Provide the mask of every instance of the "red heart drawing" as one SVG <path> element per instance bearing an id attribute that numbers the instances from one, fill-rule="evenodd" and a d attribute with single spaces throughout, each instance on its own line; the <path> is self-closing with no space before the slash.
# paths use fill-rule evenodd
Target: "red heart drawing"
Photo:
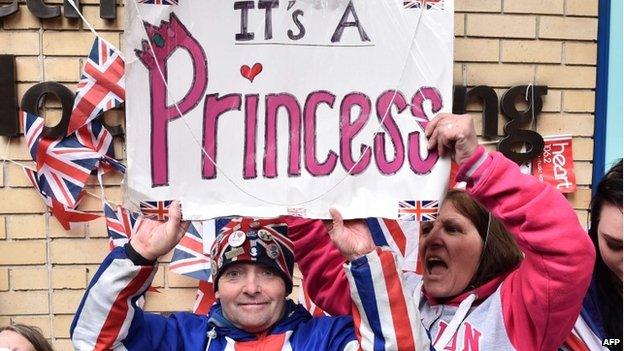
<path id="1" fill-rule="evenodd" d="M 250 68 L 249 66 L 245 65 L 241 66 L 240 71 L 241 75 L 245 78 L 252 82 L 257 75 L 262 72 L 263 68 L 262 64 L 260 63 L 256 63 Z"/>

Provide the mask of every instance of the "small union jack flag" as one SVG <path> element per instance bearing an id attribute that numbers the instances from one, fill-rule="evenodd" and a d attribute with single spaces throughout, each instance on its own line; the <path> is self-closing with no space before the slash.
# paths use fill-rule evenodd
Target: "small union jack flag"
<path id="1" fill-rule="evenodd" d="M 97 168 L 101 155 L 95 151 L 81 144 L 75 136 L 67 137 L 55 140 L 41 137 L 41 132 L 43 128 L 43 119 L 27 112 L 22 112 L 21 117 L 30 153 L 37 166 L 38 183 L 44 193 L 70 208 L 75 208 L 85 184 L 93 169 Z"/>
<path id="2" fill-rule="evenodd" d="M 27 177 L 33 186 L 35 187 L 55 218 L 56 218 L 65 230 L 70 230 L 89 221 L 99 218 L 100 216 L 96 214 L 87 213 L 70 208 L 64 205 L 52 197 L 47 195 L 42 189 L 40 185 L 40 178 L 36 171 L 27 168 L 23 168 Z"/>
<path id="3" fill-rule="evenodd" d="M 422 8 L 424 4 L 426 9 L 440 9 L 440 10 L 444 9 L 444 0 L 407 0 L 403 2 L 404 9 L 405 8 Z"/>
<path id="4" fill-rule="evenodd" d="M 213 284 L 209 282 L 205 281 L 199 281 L 198 292 L 197 290 L 196 299 L 193 308 L 193 313 L 199 315 L 207 315 L 211 307 L 216 299 L 214 293 Z"/>
<path id="5" fill-rule="evenodd" d="M 81 77 L 77 87 L 77 91 L 67 133 L 68 136 L 104 112 L 120 105 L 125 101 L 125 86 L 124 79 L 125 71 L 124 62 L 117 49 L 100 37 L 96 37 L 87 61 L 84 66 Z"/>
<path id="6" fill-rule="evenodd" d="M 439 205 L 438 201 L 417 200 L 415 201 L 399 201 L 399 205 L 398 214 L 399 220 L 408 221 L 432 221 L 436 219 L 438 211 Z"/>
<path id="7" fill-rule="evenodd" d="M 104 212 L 109 240 L 109 245 L 111 250 L 115 247 L 123 246 L 129 241 L 131 237 L 136 231 L 140 222 L 139 215 L 132 213 L 127 209 L 119 205 L 115 208 L 104 199 L 103 201 L 104 207 Z"/>
<path id="8" fill-rule="evenodd" d="M 161 5 L 178 5 L 179 1 L 177 0 L 138 0 L 138 3 L 148 4 Z"/>
<path id="9" fill-rule="evenodd" d="M 200 280 L 208 281 L 211 277 L 209 255 L 204 253 L 204 241 L 197 228 L 195 223 L 191 223 L 187 231 L 181 240 L 176 246 L 174 250 L 169 268 L 173 272 Z"/>
<path id="10" fill-rule="evenodd" d="M 169 207 L 173 201 L 169 200 L 163 201 L 144 201 L 140 202 L 140 209 L 145 218 L 154 219 L 160 221 L 164 221 L 168 219 L 169 215 Z"/>

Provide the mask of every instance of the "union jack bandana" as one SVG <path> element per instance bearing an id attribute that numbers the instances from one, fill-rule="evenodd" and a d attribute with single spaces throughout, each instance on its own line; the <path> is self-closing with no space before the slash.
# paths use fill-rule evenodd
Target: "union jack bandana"
<path id="1" fill-rule="evenodd" d="M 211 248 L 211 273 L 215 291 L 218 291 L 218 280 L 227 267 L 237 262 L 259 263 L 274 269 L 285 280 L 288 295 L 292 292 L 292 280 L 294 265 L 294 246 L 292 242 L 287 236 L 287 224 L 281 222 L 277 219 L 257 219 L 246 217 L 233 219 L 224 227 L 216 238 Z"/>

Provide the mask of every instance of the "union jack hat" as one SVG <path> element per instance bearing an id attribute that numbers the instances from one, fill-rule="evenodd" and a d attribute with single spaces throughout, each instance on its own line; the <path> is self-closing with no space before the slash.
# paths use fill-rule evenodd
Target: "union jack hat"
<path id="1" fill-rule="evenodd" d="M 285 282 L 287 295 L 291 293 L 293 284 L 294 254 L 294 246 L 292 242 L 287 236 L 287 224 L 279 221 L 279 219 L 257 219 L 246 217 L 233 219 L 221 229 L 211 248 L 211 273 L 215 292 L 218 291 L 218 280 L 227 267 L 235 263 L 241 262 L 262 264 L 275 270 Z"/>

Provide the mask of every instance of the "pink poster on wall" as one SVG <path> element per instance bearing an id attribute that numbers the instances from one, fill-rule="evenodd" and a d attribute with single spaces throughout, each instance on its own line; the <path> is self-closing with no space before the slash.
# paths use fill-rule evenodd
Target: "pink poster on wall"
<path id="1" fill-rule="evenodd" d="M 558 136 L 554 137 L 544 137 L 544 153 L 532 161 L 532 174 L 543 182 L 551 184 L 563 193 L 571 193 L 576 191 L 576 179 L 574 169 L 572 146 L 573 141 L 571 136 Z"/>

